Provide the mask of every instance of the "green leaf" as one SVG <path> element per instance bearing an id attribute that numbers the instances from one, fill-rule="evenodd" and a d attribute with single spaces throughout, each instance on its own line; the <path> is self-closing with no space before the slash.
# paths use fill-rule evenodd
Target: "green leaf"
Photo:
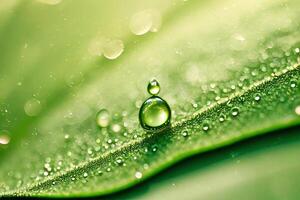
<path id="1" fill-rule="evenodd" d="M 26 196 L 77 197 L 109 194 L 133 186 L 179 161 L 192 155 L 225 146 L 250 137 L 299 124 L 300 86 L 299 27 L 300 3 L 295 0 L 286 0 L 241 2 L 234 0 L 221 2 L 213 1 L 208 2 L 190 1 L 186 2 L 154 1 L 150 3 L 113 1 L 109 3 L 98 1 L 64 1 L 52 6 L 46 3 L 59 1 L 40 0 L 36 1 L 15 1 L 5 0 L 1 8 L 5 11 L 0 15 L 0 108 L 1 112 L 0 129 L 0 157 L 0 196 Z M 147 81 L 156 76 L 162 88 L 160 96 L 168 102 L 172 110 L 172 127 L 160 133 L 147 133 L 139 126 L 138 113 L 141 103 L 147 98 L 146 91 Z M 152 29 L 160 15 L 162 24 L 156 33 L 149 32 L 140 36 L 131 27 L 134 20 L 139 20 L 141 15 L 150 15 Z M 112 119 L 108 128 L 99 128 L 96 123 L 96 114 L 101 109 L 107 109 Z M 147 19 L 141 27 L 147 29 Z"/>
<path id="2" fill-rule="evenodd" d="M 228 147 L 219 149 L 206 154 L 199 155 L 178 164 L 161 174 L 138 186 L 126 191 L 109 196 L 109 199 L 137 199 L 141 200 L 146 199 L 213 199 L 250 199 L 296 199 L 299 195 L 299 171 L 300 163 L 298 158 L 300 137 L 299 128 L 293 128 L 244 141 Z"/>

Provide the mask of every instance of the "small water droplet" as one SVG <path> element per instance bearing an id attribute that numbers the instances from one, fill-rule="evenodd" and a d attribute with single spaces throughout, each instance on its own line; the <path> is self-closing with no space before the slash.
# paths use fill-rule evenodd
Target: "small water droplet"
<path id="1" fill-rule="evenodd" d="M 135 174 L 135 176 L 137 179 L 141 179 L 143 175 L 141 172 L 137 171 Z"/>
<path id="2" fill-rule="evenodd" d="M 158 148 L 157 145 L 153 145 L 152 148 L 152 152 L 156 152 Z"/>
<path id="3" fill-rule="evenodd" d="M 124 45 L 122 41 L 117 39 L 111 39 L 106 41 L 103 47 L 103 55 L 108 59 L 112 60 L 117 58 L 123 53 L 124 49 Z"/>
<path id="4" fill-rule="evenodd" d="M 118 157 L 116 160 L 116 163 L 119 165 L 123 164 L 123 160 L 122 157 Z"/>
<path id="5" fill-rule="evenodd" d="M 299 48 L 295 48 L 295 52 L 298 53 L 300 53 L 300 49 Z"/>
<path id="6" fill-rule="evenodd" d="M 41 109 L 41 102 L 38 100 L 34 98 L 33 98 L 29 100 L 25 103 L 24 108 L 25 113 L 29 116 L 34 117 L 32 116 L 36 116 L 40 113 Z"/>
<path id="7" fill-rule="evenodd" d="M 88 173 L 86 172 L 83 174 L 84 178 L 87 178 L 88 177 Z"/>
<path id="8" fill-rule="evenodd" d="M 220 122 L 224 122 L 226 119 L 226 115 L 222 114 L 220 114 L 219 119 Z"/>
<path id="9" fill-rule="evenodd" d="M 237 116 L 239 113 L 239 108 L 237 107 L 233 107 L 235 108 L 232 108 L 231 112 L 232 116 Z"/>
<path id="10" fill-rule="evenodd" d="M 205 131 L 208 131 L 209 129 L 209 123 L 207 122 L 206 121 L 203 125 L 202 129 Z"/>
<path id="11" fill-rule="evenodd" d="M 150 10 L 146 10 L 138 12 L 132 16 L 130 22 L 129 26 L 132 33 L 136 35 L 141 35 L 145 34 L 150 31 L 150 30 L 152 26 L 152 17 L 150 12 L 148 11 Z"/>
<path id="12" fill-rule="evenodd" d="M 63 137 L 67 140 L 68 140 L 70 136 L 67 134 Z"/>
<path id="13" fill-rule="evenodd" d="M 100 170 L 97 171 L 98 175 L 102 175 L 104 173 Z"/>
<path id="14" fill-rule="evenodd" d="M 297 82 L 295 80 L 291 80 L 290 82 L 290 86 L 291 88 L 295 88 L 297 86 Z"/>
<path id="15" fill-rule="evenodd" d="M 112 139 L 108 139 L 107 142 L 108 144 L 112 144 L 113 140 L 112 142 Z"/>
<path id="16" fill-rule="evenodd" d="M 255 101 L 259 101 L 261 99 L 260 94 L 256 94 L 255 93 L 254 98 Z"/>
<path id="17" fill-rule="evenodd" d="M 160 86 L 157 80 L 153 78 L 153 79 L 149 81 L 148 85 L 147 90 L 150 95 L 158 95 L 160 91 Z"/>
<path id="18" fill-rule="evenodd" d="M 88 151 L 87 151 L 89 155 L 92 155 L 93 153 L 92 148 L 88 148 Z"/>
<path id="19" fill-rule="evenodd" d="M 121 125 L 117 124 L 113 124 L 111 127 L 112 132 L 117 133 L 119 133 L 122 129 Z"/>
<path id="20" fill-rule="evenodd" d="M 107 127 L 110 123 L 110 117 L 109 113 L 106 109 L 102 109 L 97 113 L 96 120 L 96 121 L 99 127 L 103 128 Z"/>
<path id="21" fill-rule="evenodd" d="M 10 140 L 10 137 L 9 136 L 5 134 L 6 135 L 2 134 L 4 135 L 0 135 L 0 145 L 5 145 L 9 144 Z"/>
<path id="22" fill-rule="evenodd" d="M 182 134 L 183 137 L 187 137 L 188 136 L 188 132 L 187 131 L 183 131 Z"/>
<path id="23" fill-rule="evenodd" d="M 109 172 L 111 171 L 111 168 L 107 168 L 106 171 Z"/>

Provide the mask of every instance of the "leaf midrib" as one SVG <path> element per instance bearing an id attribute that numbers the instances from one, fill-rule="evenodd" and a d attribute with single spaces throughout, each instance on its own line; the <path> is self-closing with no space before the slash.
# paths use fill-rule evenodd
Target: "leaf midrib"
<path id="1" fill-rule="evenodd" d="M 242 96 L 248 92 L 254 91 L 256 88 L 266 84 L 271 84 L 275 79 L 284 75 L 290 72 L 295 71 L 300 69 L 300 63 L 297 63 L 292 66 L 286 68 L 281 71 L 276 73 L 272 73 L 271 76 L 267 76 L 262 80 L 257 81 L 248 87 L 234 93 L 228 97 L 223 98 L 207 107 L 201 109 L 194 113 L 186 119 L 182 121 L 174 122 L 171 127 L 172 130 L 176 129 L 191 121 L 192 121 L 208 112 L 217 107 L 226 104 L 227 102 Z M 68 174 L 71 174 L 77 171 L 81 171 L 83 169 L 88 168 L 88 166 L 98 162 L 104 160 L 112 155 L 134 146 L 144 142 L 147 139 L 149 139 L 149 137 L 145 137 L 143 138 L 139 138 L 122 145 L 111 152 L 108 152 L 89 161 L 82 163 L 77 166 L 55 176 L 50 177 L 42 182 L 32 185 L 23 189 L 10 192 L 4 195 L 16 194 L 17 191 L 20 192 L 32 191 L 40 187 L 63 177 L 68 177 Z M 157 137 L 156 136 L 158 135 L 153 133 L 150 137 Z M 165 131 L 161 134 L 166 133 Z"/>

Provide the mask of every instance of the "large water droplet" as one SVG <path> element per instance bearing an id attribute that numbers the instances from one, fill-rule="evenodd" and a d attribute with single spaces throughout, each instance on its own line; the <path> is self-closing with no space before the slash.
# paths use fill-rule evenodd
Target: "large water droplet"
<path id="1" fill-rule="evenodd" d="M 164 128 L 170 124 L 171 115 L 171 111 L 169 106 L 166 102 L 166 101 L 157 96 L 153 96 L 153 97 L 148 98 L 143 104 L 140 110 L 139 118 L 141 123 L 142 127 L 148 130 L 158 130 Z"/>
<path id="2" fill-rule="evenodd" d="M 100 126 L 102 128 L 103 128 L 107 127 L 110 123 L 110 117 L 109 113 L 106 109 L 101 109 L 98 113 L 97 112 L 96 121 L 99 127 Z"/>

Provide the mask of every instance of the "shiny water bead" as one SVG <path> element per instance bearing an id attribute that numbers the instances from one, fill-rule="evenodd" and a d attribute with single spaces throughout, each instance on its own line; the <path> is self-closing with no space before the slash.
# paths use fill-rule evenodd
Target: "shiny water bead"
<path id="1" fill-rule="evenodd" d="M 96 120 L 96 121 L 99 127 L 103 128 L 107 127 L 110 123 L 110 117 L 109 113 L 106 109 L 102 109 L 97 113 Z"/>
<path id="2" fill-rule="evenodd" d="M 159 94 L 160 88 L 159 84 L 157 80 L 154 79 L 149 82 L 147 89 L 149 93 L 149 94 L 153 95 L 144 102 L 141 107 L 139 113 L 139 118 L 141 126 L 148 131 L 159 131 L 169 126 L 170 125 L 171 115 L 171 110 L 167 102 L 160 97 L 155 95 Z"/>
<path id="3" fill-rule="evenodd" d="M 156 79 L 152 79 L 149 83 L 147 89 L 148 93 L 151 95 L 158 95 L 160 91 L 160 86 L 157 80 Z"/>
<path id="4" fill-rule="evenodd" d="M 170 124 L 171 112 L 170 108 L 166 101 L 157 96 L 153 96 L 153 97 L 148 98 L 143 104 L 140 110 L 139 116 L 140 120 L 140 122 L 143 128 L 149 130 L 157 130 L 162 129 L 169 125 Z"/>

